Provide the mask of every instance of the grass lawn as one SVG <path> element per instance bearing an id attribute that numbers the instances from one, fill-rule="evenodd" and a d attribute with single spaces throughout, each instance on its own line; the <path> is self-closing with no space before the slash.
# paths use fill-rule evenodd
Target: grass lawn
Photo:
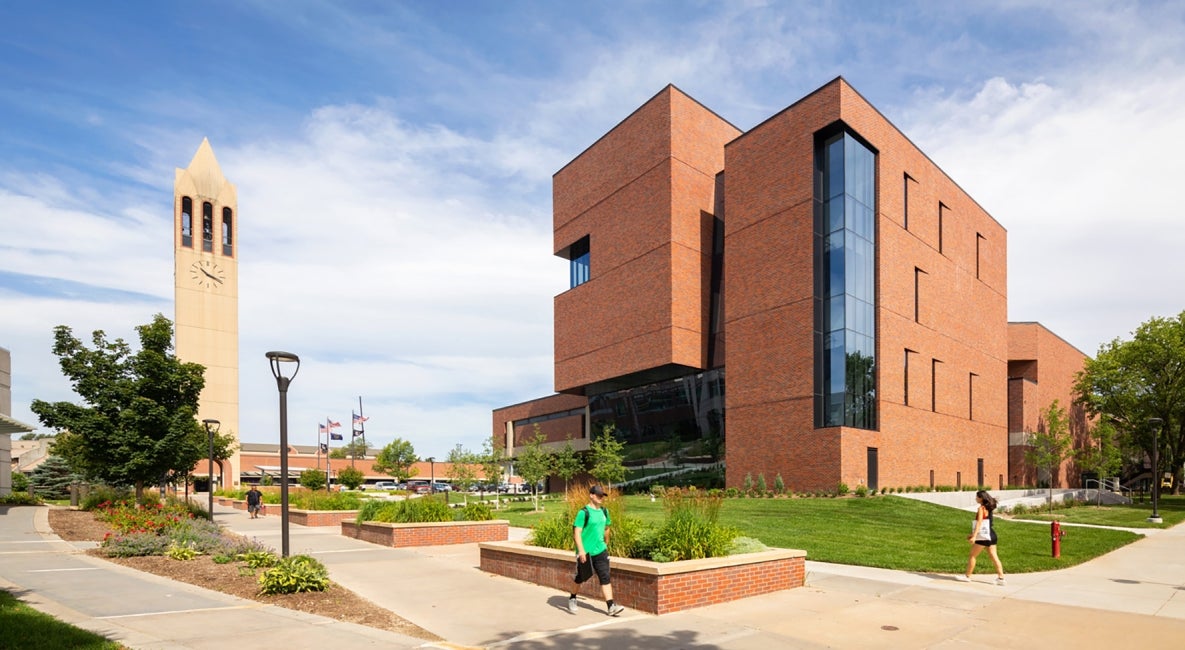
<path id="1" fill-rule="evenodd" d="M 739 529 L 742 535 L 757 538 L 769 546 L 806 550 L 810 560 L 923 572 L 955 573 L 963 570 L 968 553 L 973 513 L 894 496 L 865 498 L 726 499 L 720 513 L 720 522 Z M 1000 517 L 996 521 L 1000 542 L 999 553 L 1007 573 L 1018 573 L 1051 570 L 1079 564 L 1139 539 L 1138 535 L 1124 531 L 1076 527 L 1063 539 L 1061 559 L 1053 560 L 1048 526 L 1012 521 Z M 515 526 L 528 527 L 563 508 L 559 499 L 540 501 L 548 513 L 533 513 L 531 503 L 512 503 L 496 513 L 495 517 L 508 519 Z M 625 496 L 626 512 L 648 523 L 658 524 L 663 517 L 661 500 L 651 503 L 648 496 Z M 992 573 L 990 559 L 979 562 L 977 572 Z"/>
<path id="2" fill-rule="evenodd" d="M 1166 528 L 1185 521 L 1185 496 L 1161 495 L 1158 500 L 1158 512 L 1164 524 L 1153 524 L 1146 521 L 1153 511 L 1149 497 L 1142 503 L 1135 503 L 1125 506 L 1107 506 L 1079 505 L 1072 508 L 1054 508 L 1053 513 L 1030 513 L 1016 516 L 1018 518 L 1048 521 L 1057 520 L 1070 523 L 1090 524 L 1136 528 Z"/>
<path id="3" fill-rule="evenodd" d="M 125 646 L 88 631 L 70 625 L 38 611 L 21 602 L 6 591 L 0 590 L 0 630 L 3 630 L 3 637 L 0 641 L 0 647 L 27 650 L 57 650 L 63 648 L 83 650 L 124 650 Z"/>

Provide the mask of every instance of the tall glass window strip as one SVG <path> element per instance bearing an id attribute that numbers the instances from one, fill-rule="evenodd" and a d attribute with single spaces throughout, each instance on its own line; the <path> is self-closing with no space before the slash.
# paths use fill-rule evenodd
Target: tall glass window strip
<path id="1" fill-rule="evenodd" d="M 573 244 L 570 250 L 570 287 L 574 288 L 586 282 L 590 279 L 590 241 L 588 236 L 586 236 Z"/>
<path id="2" fill-rule="evenodd" d="M 181 240 L 182 246 L 188 247 L 192 247 L 193 243 L 192 238 L 192 199 L 188 197 L 183 197 L 181 205 Z"/>
<path id="3" fill-rule="evenodd" d="M 208 202 L 203 202 L 202 245 L 202 249 L 206 252 L 213 252 L 213 208 L 212 204 Z"/>
<path id="4" fill-rule="evenodd" d="M 877 429 L 876 385 L 875 266 L 876 233 L 874 216 L 876 203 L 875 154 L 850 133 L 842 131 L 818 139 L 815 154 L 816 191 L 815 202 L 815 421 L 817 427 L 846 426 L 865 429 Z"/>
<path id="5" fill-rule="evenodd" d="M 224 207 L 222 211 L 221 231 L 222 253 L 225 256 L 233 256 L 233 213 L 230 207 Z"/>

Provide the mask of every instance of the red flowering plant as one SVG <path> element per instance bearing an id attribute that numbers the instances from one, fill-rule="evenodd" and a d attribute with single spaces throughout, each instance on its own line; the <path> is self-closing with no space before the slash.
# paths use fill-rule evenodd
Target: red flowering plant
<path id="1" fill-rule="evenodd" d="M 107 523 L 120 535 L 138 533 L 165 534 L 169 528 L 176 527 L 184 520 L 192 518 L 191 513 L 183 507 L 158 503 L 153 505 L 141 506 L 125 501 L 118 502 L 103 502 L 97 509 L 96 517 Z"/>

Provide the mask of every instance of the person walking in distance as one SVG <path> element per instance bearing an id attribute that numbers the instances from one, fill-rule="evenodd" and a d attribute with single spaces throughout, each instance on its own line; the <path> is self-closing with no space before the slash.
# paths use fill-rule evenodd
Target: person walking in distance
<path id="1" fill-rule="evenodd" d="M 607 545 L 611 521 L 607 510 L 604 506 L 606 492 L 600 485 L 590 487 L 589 496 L 590 503 L 578 512 L 573 523 L 573 534 L 576 548 L 577 560 L 575 587 L 570 594 L 568 602 L 568 611 L 573 614 L 578 613 L 577 594 L 581 584 L 590 579 L 595 571 L 598 578 L 607 606 L 607 613 L 611 616 L 618 616 L 624 611 L 624 607 L 615 603 L 611 584 L 609 556 Z"/>
<path id="2" fill-rule="evenodd" d="M 997 502 L 987 491 L 981 490 L 976 493 L 976 499 L 978 506 L 972 528 L 972 532 L 968 539 L 971 544 L 968 562 L 965 574 L 958 576 L 958 581 L 969 582 L 975 569 L 977 556 L 986 548 L 997 572 L 996 585 L 1005 586 L 1005 579 L 1002 565 L 997 553 L 997 544 L 998 540 L 994 524 L 993 513 L 997 506 Z"/>
<path id="3" fill-rule="evenodd" d="M 246 496 L 247 509 L 252 519 L 257 518 L 261 509 L 262 501 L 262 494 L 256 486 L 251 486 L 250 490 L 247 491 Z"/>

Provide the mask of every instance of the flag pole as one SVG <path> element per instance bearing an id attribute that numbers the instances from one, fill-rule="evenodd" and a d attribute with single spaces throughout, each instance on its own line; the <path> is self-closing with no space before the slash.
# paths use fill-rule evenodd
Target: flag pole
<path id="1" fill-rule="evenodd" d="M 365 429 L 363 416 L 362 399 L 359 395 L 359 408 L 358 415 L 360 419 L 359 422 L 359 431 L 362 435 L 363 449 L 366 450 Z M 353 452 L 351 455 L 351 467 L 353 468 L 357 454 L 357 450 L 353 427 L 351 427 L 352 435 L 351 445 Z"/>

